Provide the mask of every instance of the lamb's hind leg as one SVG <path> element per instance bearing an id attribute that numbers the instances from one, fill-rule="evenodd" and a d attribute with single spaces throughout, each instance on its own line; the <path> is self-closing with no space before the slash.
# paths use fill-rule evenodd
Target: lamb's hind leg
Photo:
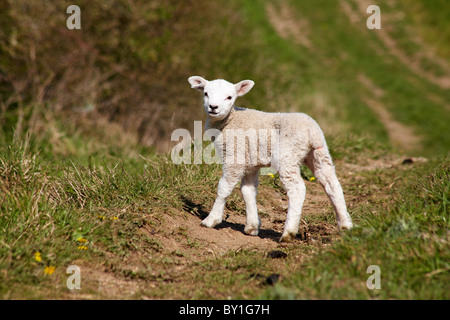
<path id="1" fill-rule="evenodd" d="M 337 222 L 339 230 L 347 229 L 351 229 L 353 226 L 351 218 L 347 210 L 344 196 L 342 188 L 337 178 L 332 160 L 326 145 L 311 150 L 306 160 L 306 164 L 310 168 L 318 182 L 321 184 L 332 203 L 335 210 Z"/>
<path id="2" fill-rule="evenodd" d="M 303 203 L 305 199 L 306 191 L 305 184 L 301 177 L 299 168 L 297 164 L 292 165 L 294 166 L 286 167 L 281 167 L 279 171 L 280 178 L 283 183 L 288 195 L 288 210 L 284 229 L 280 241 L 289 241 L 295 237 L 298 231 Z"/>
<path id="3" fill-rule="evenodd" d="M 258 183 L 259 183 L 258 179 L 259 169 L 254 169 L 254 170 L 246 174 L 241 181 L 241 192 L 245 202 L 247 219 L 244 231 L 247 234 L 252 235 L 256 235 L 258 234 L 261 223 L 259 216 L 258 216 L 256 199 Z"/>

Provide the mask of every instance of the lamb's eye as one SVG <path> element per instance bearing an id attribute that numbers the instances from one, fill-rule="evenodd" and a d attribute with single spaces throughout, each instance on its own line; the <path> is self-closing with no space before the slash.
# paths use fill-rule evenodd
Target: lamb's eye
<path id="1" fill-rule="evenodd" d="M 225 99 L 227 100 L 231 100 L 232 98 L 233 97 L 229 96 Z"/>
<path id="2" fill-rule="evenodd" d="M 204 94 L 205 97 L 208 97 L 208 95 L 206 91 Z"/>

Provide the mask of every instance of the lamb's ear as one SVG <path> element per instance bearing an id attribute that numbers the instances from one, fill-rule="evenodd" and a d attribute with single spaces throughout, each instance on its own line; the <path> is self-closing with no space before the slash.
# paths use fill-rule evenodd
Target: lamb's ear
<path id="1" fill-rule="evenodd" d="M 236 92 L 238 96 L 242 96 L 249 92 L 251 90 L 255 83 L 251 80 L 244 80 L 236 84 L 235 85 Z"/>
<path id="2" fill-rule="evenodd" d="M 188 80 L 191 85 L 191 89 L 192 88 L 201 92 L 203 92 L 204 88 L 208 82 L 207 80 L 199 76 L 191 76 Z"/>

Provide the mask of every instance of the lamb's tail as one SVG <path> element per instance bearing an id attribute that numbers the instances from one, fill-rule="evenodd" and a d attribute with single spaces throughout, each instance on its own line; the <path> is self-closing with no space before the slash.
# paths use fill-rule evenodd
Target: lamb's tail
<path id="1" fill-rule="evenodd" d="M 317 122 L 311 118 L 311 122 L 309 125 L 309 140 L 310 150 L 307 156 L 306 163 L 307 165 L 313 173 L 316 179 L 323 185 L 327 184 L 327 178 L 334 175 L 334 167 L 323 132 Z"/>
<path id="2" fill-rule="evenodd" d="M 309 136 L 310 146 L 311 150 L 318 150 L 323 149 L 328 150 L 328 149 L 324 134 L 317 122 L 314 119 L 310 118 L 310 123 L 308 127 L 309 129 Z"/>

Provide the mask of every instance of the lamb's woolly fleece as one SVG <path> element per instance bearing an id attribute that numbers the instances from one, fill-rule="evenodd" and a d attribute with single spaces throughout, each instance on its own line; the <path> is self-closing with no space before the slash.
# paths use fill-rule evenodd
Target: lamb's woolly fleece
<path id="1" fill-rule="evenodd" d="M 317 180 L 324 188 L 334 207 L 339 229 L 352 229 L 352 221 L 347 211 L 343 191 L 335 173 L 335 169 L 322 131 L 317 123 L 308 115 L 301 113 L 268 113 L 251 109 L 238 108 L 233 105 L 227 116 L 219 121 L 208 115 L 206 129 L 218 129 L 221 133 L 216 138 L 214 142 L 217 151 L 223 155 L 223 175 L 219 182 L 218 195 L 210 214 L 202 222 L 203 226 L 212 227 L 221 222 L 226 199 L 232 191 L 237 182 L 241 181 L 241 191 L 246 204 L 247 220 L 244 232 L 253 235 L 257 235 L 261 224 L 257 211 L 256 202 L 256 192 L 258 184 L 259 168 L 272 165 L 276 168 L 287 192 L 289 198 L 288 211 L 284 230 L 281 240 L 290 240 L 297 234 L 299 225 L 302 207 L 305 198 L 306 188 L 300 174 L 299 165 L 304 163 L 310 168 Z M 260 146 L 260 136 L 254 145 L 246 143 L 246 149 L 245 164 L 236 163 L 236 158 L 227 158 L 227 132 L 235 134 L 238 129 L 245 131 L 252 129 L 257 132 L 262 129 L 268 133 L 267 158 L 258 160 L 252 163 L 249 158 L 251 148 L 258 150 Z M 278 149 L 270 145 L 273 130 L 279 134 L 277 142 Z M 203 84 L 202 90 L 208 81 L 198 77 L 190 77 L 198 78 Z M 205 99 L 205 111 L 210 109 Z M 253 81 L 251 86 L 244 94 L 253 87 Z M 279 151 L 270 153 L 271 149 Z"/>
<path id="2" fill-rule="evenodd" d="M 322 132 L 315 120 L 303 113 L 269 113 L 251 109 L 239 108 L 233 107 L 226 118 L 222 120 L 213 122 L 208 118 L 206 124 L 206 129 L 217 129 L 221 131 L 223 136 L 217 137 L 215 146 L 226 155 L 226 143 L 227 130 L 233 130 L 235 134 L 240 128 L 245 132 L 252 130 L 258 133 L 262 130 L 267 133 L 267 137 L 262 137 L 267 142 L 268 156 L 271 157 L 271 138 L 272 130 L 275 129 L 279 134 L 280 150 L 285 157 L 280 157 L 281 160 L 294 163 L 298 165 L 303 161 L 310 150 L 314 149 L 327 148 L 326 142 Z M 270 163 L 262 163 L 259 158 L 256 166 L 262 167 L 265 166 L 270 166 Z M 245 167 L 249 167 L 248 150 L 247 150 Z"/>

